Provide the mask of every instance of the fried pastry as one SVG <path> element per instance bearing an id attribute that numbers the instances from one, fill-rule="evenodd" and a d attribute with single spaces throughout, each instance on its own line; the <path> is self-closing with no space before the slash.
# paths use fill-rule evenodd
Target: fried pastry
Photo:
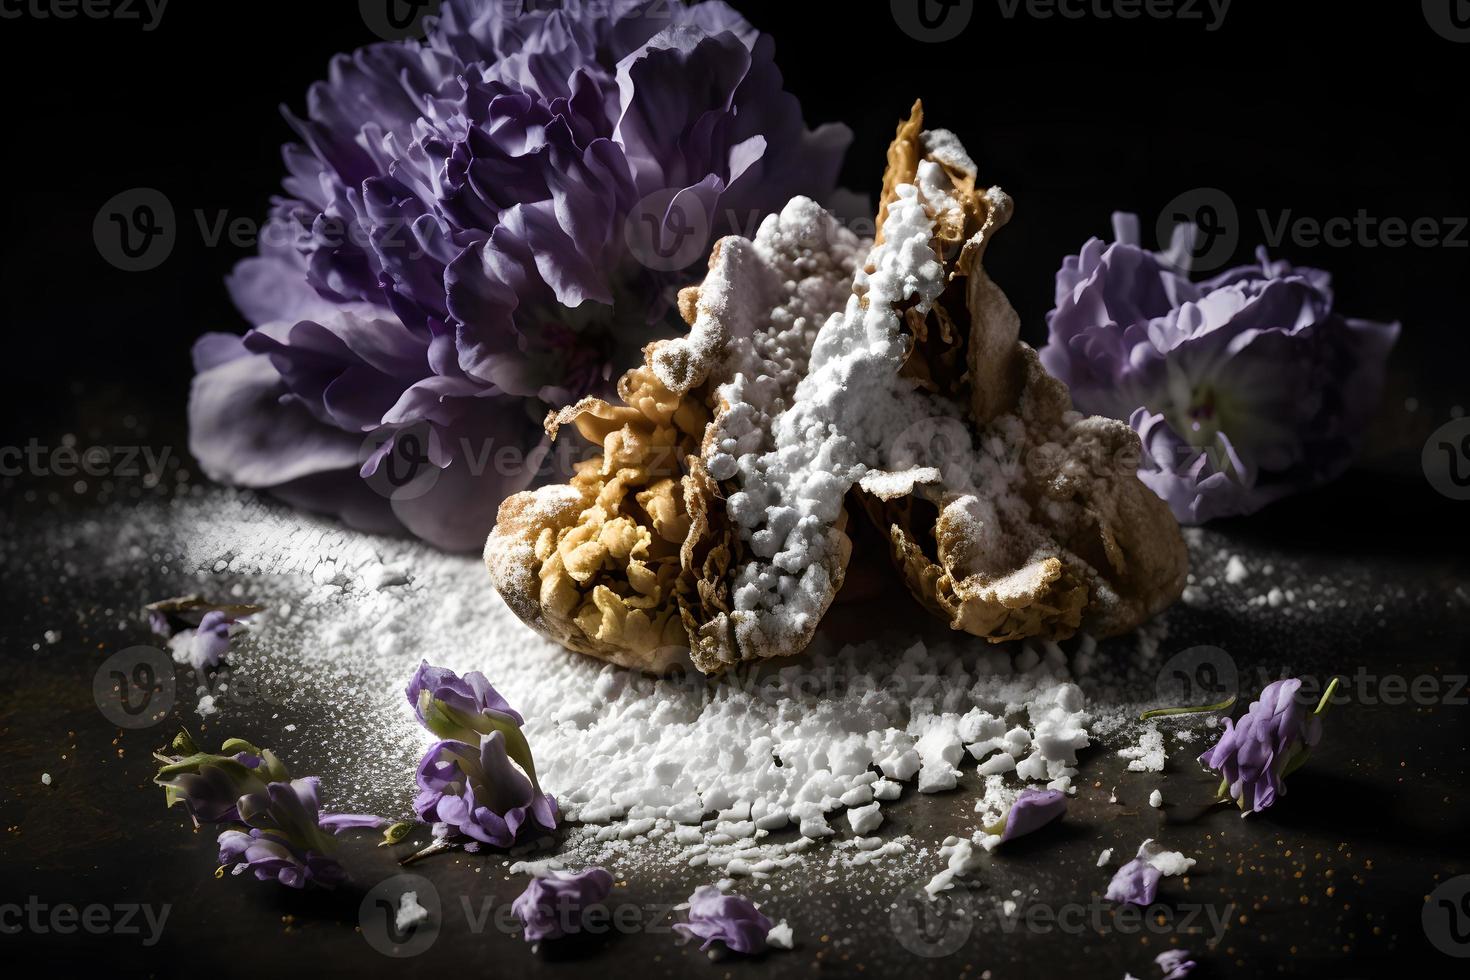
<path id="1" fill-rule="evenodd" d="M 569 426 L 601 452 L 578 465 L 570 482 L 515 495 L 503 503 L 484 555 L 497 588 L 521 620 L 571 650 L 656 674 L 690 661 L 711 674 L 740 661 L 800 653 L 841 584 L 850 552 L 839 521 L 825 531 L 834 541 L 821 569 L 823 600 L 799 630 L 772 637 L 741 628 L 734 596 L 755 543 L 740 539 L 727 514 L 741 505 L 741 475 L 734 458 L 773 450 L 772 420 L 788 407 L 821 324 L 849 297 L 854 270 L 869 246 L 809 199 L 798 198 L 764 222 L 753 240 L 730 235 L 715 244 L 704 283 L 681 292 L 678 306 L 690 330 L 686 336 L 649 345 L 644 363 L 618 380 L 618 403 L 590 398 L 547 417 L 552 435 Z"/>

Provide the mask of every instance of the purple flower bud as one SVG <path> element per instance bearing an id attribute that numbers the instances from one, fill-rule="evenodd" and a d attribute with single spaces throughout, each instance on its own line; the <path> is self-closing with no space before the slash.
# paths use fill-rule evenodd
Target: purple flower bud
<path id="1" fill-rule="evenodd" d="M 445 738 L 454 737 L 466 731 L 479 731 L 486 726 L 479 716 L 488 715 L 518 727 L 524 724 L 523 719 L 490 684 L 482 672 L 470 671 L 462 678 L 447 668 L 433 667 L 423 660 L 406 688 L 406 696 L 420 723 L 433 732 Z"/>
<path id="2" fill-rule="evenodd" d="M 524 925 L 524 937 L 529 943 L 579 933 L 585 908 L 605 901 L 611 890 L 613 879 L 607 871 L 598 866 L 574 873 L 553 871 L 545 878 L 534 878 L 521 895 L 514 900 L 511 909 Z"/>
<path id="3" fill-rule="evenodd" d="M 1305 762 L 1311 748 L 1320 740 L 1322 727 L 1320 713 L 1330 702 L 1331 687 L 1316 713 L 1299 702 L 1297 697 L 1303 683 L 1298 679 L 1286 679 L 1270 683 L 1237 722 L 1225 720 L 1225 730 L 1216 745 L 1201 755 L 1198 761 L 1221 775 L 1220 799 L 1232 798 L 1243 811 L 1258 812 L 1271 806 L 1285 791 L 1284 777 Z"/>
<path id="4" fill-rule="evenodd" d="M 771 921 L 757 909 L 753 903 L 743 897 L 725 894 L 715 887 L 707 885 L 697 889 L 689 900 L 688 923 L 675 923 L 673 929 L 686 938 L 697 938 L 703 940 L 701 949 L 706 950 L 717 941 L 734 951 L 745 954 L 759 953 L 767 948 L 767 939 L 772 927 Z"/>
<path id="5" fill-rule="evenodd" d="M 1386 360 L 1399 334 L 1399 325 L 1346 318 L 1336 311 L 1328 273 L 1269 261 L 1263 249 L 1256 264 L 1232 269 L 1212 279 L 1194 283 L 1187 274 L 1188 250 L 1179 246 L 1164 256 L 1140 248 L 1137 217 L 1116 213 L 1114 245 L 1093 238 L 1057 273 L 1055 309 L 1048 315 L 1049 342 L 1039 355 L 1049 372 L 1068 384 L 1078 410 L 1128 420 L 1141 437 L 1147 461 L 1139 476 L 1167 502 L 1180 522 L 1196 524 L 1221 516 L 1251 513 L 1279 498 L 1333 480 L 1347 468 L 1380 397 Z M 1194 230 L 1188 227 L 1178 244 L 1189 244 Z"/>

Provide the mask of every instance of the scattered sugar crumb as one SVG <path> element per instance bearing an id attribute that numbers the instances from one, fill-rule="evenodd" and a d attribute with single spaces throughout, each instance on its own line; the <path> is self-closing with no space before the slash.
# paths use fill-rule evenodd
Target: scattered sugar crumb
<path id="1" fill-rule="evenodd" d="M 401 932 L 428 920 L 430 912 L 417 902 L 417 892 L 409 890 L 402 893 L 399 905 L 395 915 L 395 925 L 397 930 Z"/>

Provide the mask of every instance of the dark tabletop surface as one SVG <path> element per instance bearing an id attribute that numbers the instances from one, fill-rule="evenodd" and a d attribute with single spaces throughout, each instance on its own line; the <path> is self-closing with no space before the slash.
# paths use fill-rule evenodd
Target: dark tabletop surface
<path id="1" fill-rule="evenodd" d="M 1470 696 L 1470 506 L 1434 492 L 1421 466 L 1420 447 L 1467 399 L 1464 249 L 1283 248 L 1291 260 L 1334 270 L 1344 311 L 1406 324 L 1363 466 L 1335 485 L 1191 536 L 1199 596 L 1168 612 L 1169 634 L 1156 671 L 1108 673 L 1109 647 L 1082 685 L 1095 703 L 1120 693 L 1147 700 L 1171 655 L 1199 643 L 1228 650 L 1245 698 L 1282 673 L 1348 677 L 1348 701 L 1329 712 L 1324 740 L 1278 806 L 1249 819 L 1209 802 L 1214 785 L 1193 760 L 1203 742 L 1174 742 L 1162 774 L 1133 772 L 1103 743 L 1085 752 L 1066 821 L 982 864 L 973 887 L 929 908 L 913 897 L 940 860 L 906 883 L 788 873 L 778 905 L 796 932 L 795 950 L 713 963 L 669 934 L 670 908 L 710 875 L 690 867 L 618 882 L 616 904 L 637 909 L 635 927 L 534 952 L 492 915 L 525 886 L 492 857 L 442 854 L 409 867 L 440 900 L 437 936 L 417 956 L 385 956 L 374 887 L 402 887 L 398 857 L 363 832 L 344 839 L 356 883 L 332 893 L 296 892 L 246 879 L 215 879 L 215 838 L 163 806 L 151 755 L 195 716 L 182 705 L 147 729 L 120 729 L 98 708 L 93 681 L 108 656 L 151 639 L 137 612 L 142 602 L 200 587 L 226 594 L 238 576 L 142 559 L 126 572 L 101 571 L 91 521 L 201 490 L 182 432 L 190 341 L 205 329 L 243 329 L 219 281 L 247 249 L 184 235 L 170 264 L 146 276 L 110 269 L 91 239 L 98 207 L 128 187 L 160 187 L 183 214 L 259 217 L 281 179 L 279 102 L 298 108 L 331 54 L 370 40 L 366 27 L 335 5 L 174 5 L 161 29 L 145 34 L 93 19 L 5 21 L 7 114 L 16 170 L 0 252 L 7 376 L 0 388 L 0 444 L 174 447 L 158 485 L 133 477 L 0 476 L 0 951 L 6 968 L 134 975 L 670 976 L 1159 977 L 1153 956 L 1174 945 L 1198 954 L 1196 977 L 1449 975 L 1470 952 L 1469 792 Z M 1216 185 L 1232 192 L 1243 214 L 1464 216 L 1463 74 L 1470 47 L 1436 35 L 1414 2 L 1345 13 L 1343 3 L 1239 4 L 1225 30 L 1182 33 L 1168 22 L 1077 24 L 1057 18 L 1007 20 L 983 3 L 973 40 L 1004 29 L 1003 44 L 897 45 L 897 61 L 855 100 L 850 45 L 823 42 L 855 5 L 740 3 L 782 46 L 782 66 L 812 120 L 845 119 L 858 133 L 844 183 L 868 189 L 897 118 L 919 94 L 1024 207 L 994 268 L 1039 343 L 1058 259 L 1105 229 L 1115 207 L 1156 216 L 1180 190 Z M 1115 918 L 1100 896 L 1110 872 L 1095 865 L 1103 847 L 1120 860 L 1151 835 L 1199 861 L 1186 877 L 1165 879 L 1156 919 Z M 1331 583 L 1331 606 L 1241 604 L 1215 577 L 1228 552 L 1299 583 Z M 882 834 L 934 841 L 974 829 L 970 790 L 888 803 Z M 229 729 L 285 742 L 291 716 L 268 704 L 238 705 Z M 847 603 L 841 617 L 855 633 L 898 620 L 883 605 Z M 1253 224 L 1238 244 L 1242 262 L 1261 236 Z M 881 10 L 872 36 L 896 34 Z M 999 92 L 1003 112 L 975 102 Z"/>
<path id="2" fill-rule="evenodd" d="M 1077 794 L 1064 823 L 984 864 L 971 887 L 932 907 L 914 897 L 940 860 L 905 886 L 785 871 L 779 908 L 797 932 L 796 950 L 714 963 L 669 933 L 670 908 L 710 877 L 694 867 L 620 881 L 613 896 L 632 926 L 534 952 L 495 918 L 526 882 L 487 857 L 445 853 L 406 869 L 430 882 L 441 906 L 432 943 L 394 960 L 382 953 L 375 887 L 403 889 L 397 852 L 375 847 L 375 834 L 349 836 L 344 856 L 356 883 L 333 893 L 299 893 L 245 879 L 216 879 L 213 833 L 193 832 L 185 815 L 162 808 L 151 757 L 179 725 L 199 722 L 181 706 L 154 726 L 130 731 L 111 724 L 94 699 L 93 677 L 110 653 L 150 640 L 137 612 L 140 601 L 208 583 L 224 594 L 233 576 L 139 561 L 136 575 L 104 577 L 89 569 L 97 556 L 57 546 L 72 528 L 171 493 L 221 493 L 190 486 L 186 461 L 159 490 L 119 480 L 106 493 L 43 480 L 10 481 L 4 493 L 0 683 L 0 875 L 4 950 L 66 968 L 105 963 L 152 975 L 268 975 L 273 972 L 522 975 L 635 971 L 649 975 L 847 975 L 1151 977 L 1156 953 L 1175 944 L 1199 954 L 1199 976 L 1385 976 L 1415 960 L 1442 974 L 1470 950 L 1470 918 L 1427 901 L 1440 885 L 1470 872 L 1466 670 L 1470 663 L 1470 588 L 1463 509 L 1402 468 L 1355 473 L 1324 491 L 1190 535 L 1198 595 L 1170 611 L 1166 655 L 1203 642 L 1228 650 L 1245 696 L 1282 673 L 1346 677 L 1349 701 L 1328 713 L 1324 740 L 1277 807 L 1249 819 L 1209 802 L 1214 785 L 1191 758 L 1204 746 L 1171 741 L 1163 774 L 1130 772 L 1114 752 L 1095 747 L 1082 754 Z M 1150 917 L 1118 916 L 1100 897 L 1109 873 L 1095 867 L 1100 849 L 1115 848 L 1114 866 L 1152 835 L 1199 861 L 1186 877 L 1166 879 Z M 1331 590 L 1319 609 L 1217 601 L 1210 586 L 1225 554 Z M 972 794 L 959 792 L 905 797 L 885 808 L 884 837 L 908 833 L 931 842 L 973 830 Z M 1154 676 L 1109 676 L 1106 645 L 1082 684 L 1093 701 L 1123 694 L 1148 701 Z M 231 730 L 279 736 L 287 719 L 271 706 L 244 704 L 230 718 Z M 841 620 L 861 633 L 881 617 L 861 602 L 841 608 Z M 94 928 L 69 927 L 65 905 L 94 916 Z M 1164 809 L 1146 803 L 1154 787 L 1164 790 Z M 1470 876 L 1448 886 L 1464 895 Z"/>

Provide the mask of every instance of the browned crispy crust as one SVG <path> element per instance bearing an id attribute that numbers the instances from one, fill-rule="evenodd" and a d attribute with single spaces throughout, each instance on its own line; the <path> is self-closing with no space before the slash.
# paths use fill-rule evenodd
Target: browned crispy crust
<path id="1" fill-rule="evenodd" d="M 978 434 L 1004 414 L 1020 417 L 1028 449 L 1021 492 L 1030 506 L 1031 520 L 981 532 L 955 495 L 931 486 L 884 498 L 865 490 L 856 490 L 864 511 L 889 538 L 892 558 L 916 600 L 954 627 L 996 642 L 1032 637 L 1062 639 L 1083 628 L 1100 637 L 1129 631 L 1170 604 L 1181 594 L 1189 568 L 1182 536 L 1166 505 L 1136 477 L 1141 450 L 1131 427 L 1121 421 L 1076 416 L 1066 386 L 1046 373 L 1032 348 L 1018 341 L 1019 317 L 982 265 L 986 248 L 1013 213 L 1010 199 L 998 190 L 977 191 L 974 174 L 938 158 L 962 207 L 939 216 L 932 246 L 950 273 L 944 293 L 926 314 L 913 307 L 902 312 L 912 348 L 901 373 L 923 387 L 968 405 L 968 424 Z M 922 105 L 917 103 L 889 149 L 882 208 L 895 198 L 898 184 L 914 182 L 924 156 Z M 1080 508 L 1081 520 L 1055 520 L 1053 503 Z"/>

